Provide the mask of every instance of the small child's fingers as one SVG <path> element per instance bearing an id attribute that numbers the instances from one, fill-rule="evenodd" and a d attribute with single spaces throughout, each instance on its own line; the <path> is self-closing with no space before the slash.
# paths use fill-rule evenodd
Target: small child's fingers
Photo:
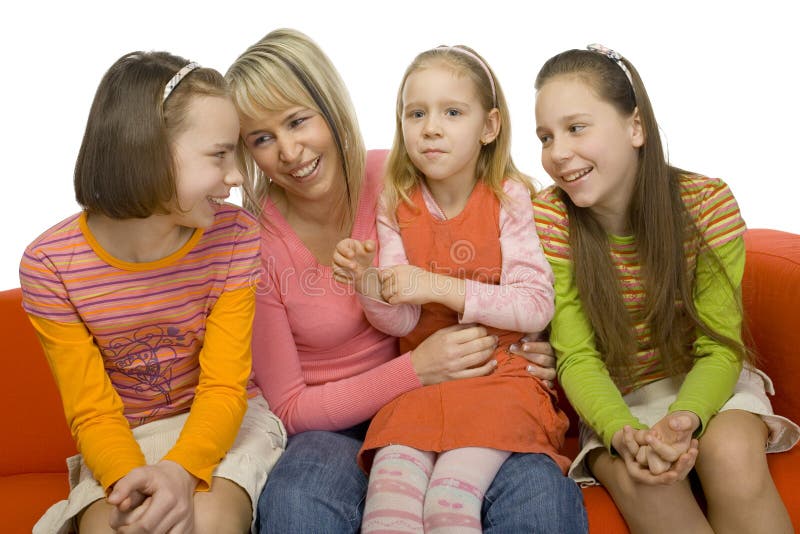
<path id="1" fill-rule="evenodd" d="M 376 249 L 376 245 L 374 241 L 372 240 L 367 240 L 363 242 L 363 247 L 365 251 L 370 253 L 375 251 Z"/>
<path id="2" fill-rule="evenodd" d="M 677 480 L 681 480 L 685 479 L 694 467 L 695 465 L 698 454 L 698 449 L 696 444 L 685 453 L 680 456 L 677 461 L 673 463 L 671 471 L 677 475 Z M 692 441 L 696 443 L 696 439 Z"/>
<path id="3" fill-rule="evenodd" d="M 677 460 L 682 452 L 684 451 L 667 444 L 662 441 L 655 435 L 648 436 L 648 444 L 656 454 L 665 460 L 671 463 Z"/>
<path id="4" fill-rule="evenodd" d="M 335 280 L 342 282 L 349 283 L 353 282 L 353 272 L 345 267 L 338 265 L 334 264 L 332 267 L 332 273 Z"/>
<path id="5" fill-rule="evenodd" d="M 653 433 L 653 429 L 632 429 L 633 438 L 639 446 L 647 444 L 647 437 Z"/>
<path id="6" fill-rule="evenodd" d="M 635 436 L 633 429 L 629 426 L 626 425 L 623 429 L 623 442 L 631 455 L 631 456 L 635 457 L 639 450 L 640 446 L 636 441 L 634 436 Z"/>
<path id="7" fill-rule="evenodd" d="M 348 238 L 341 241 L 336 246 L 335 250 L 344 256 L 348 258 L 352 258 L 355 254 L 354 240 Z"/>
<path id="8" fill-rule="evenodd" d="M 344 267 L 347 260 L 344 256 L 337 251 L 335 251 L 332 259 L 333 267 L 336 268 L 342 268 Z"/>
<path id="9" fill-rule="evenodd" d="M 380 282 L 384 283 L 390 280 L 394 277 L 394 272 L 392 268 L 383 268 L 378 271 L 378 275 Z"/>
<path id="10" fill-rule="evenodd" d="M 647 454 L 647 464 L 651 473 L 655 475 L 659 475 L 668 471 L 671 467 L 672 463 L 671 461 L 667 461 L 663 458 L 650 447 Z"/>
<path id="11" fill-rule="evenodd" d="M 127 512 L 137 507 L 143 503 L 147 496 L 139 491 L 131 491 L 122 502 L 117 505 L 117 508 L 122 512 Z"/>
<path id="12" fill-rule="evenodd" d="M 381 293 L 384 299 L 388 302 L 388 298 L 392 296 L 396 291 L 396 280 L 391 271 L 380 271 L 378 275 L 381 287 Z"/>
<path id="13" fill-rule="evenodd" d="M 641 446 L 635 455 L 635 459 L 638 464 L 644 466 L 648 466 L 648 460 L 649 446 Z"/>

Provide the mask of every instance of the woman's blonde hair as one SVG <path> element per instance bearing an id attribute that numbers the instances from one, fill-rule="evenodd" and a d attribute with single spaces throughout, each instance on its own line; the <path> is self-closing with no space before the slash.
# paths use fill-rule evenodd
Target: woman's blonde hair
<path id="1" fill-rule="evenodd" d="M 441 66 L 452 69 L 458 76 L 463 76 L 472 81 L 484 110 L 489 113 L 494 107 L 498 109 L 500 120 L 499 133 L 493 141 L 481 147 L 476 167 L 476 176 L 491 188 L 501 200 L 505 199 L 502 182 L 507 179 L 519 181 L 529 188 L 532 196 L 536 193 L 532 180 L 517 169 L 511 157 L 511 134 L 510 115 L 503 91 L 494 73 L 482 57 L 469 47 L 458 45 L 451 47 L 439 47 L 420 53 L 406 69 L 399 87 L 396 105 L 396 129 L 392 148 L 387 159 L 384 196 L 387 213 L 394 214 L 400 200 L 411 205 L 409 192 L 425 178 L 413 164 L 405 147 L 402 124 L 404 103 L 402 94 L 408 77 L 418 70 Z"/>
<path id="2" fill-rule="evenodd" d="M 366 151 L 352 103 L 343 81 L 330 60 L 315 42 L 301 32 L 290 29 L 279 29 L 271 32 L 249 48 L 234 61 L 225 75 L 237 110 L 241 116 L 257 119 L 264 110 L 279 111 L 294 106 L 301 106 L 319 112 L 329 127 L 341 161 L 346 194 L 346 202 L 350 221 L 343 221 L 345 227 L 353 219 L 357 206 L 359 191 L 365 170 Z M 256 215 L 260 215 L 270 180 L 258 167 L 240 137 L 237 159 L 245 181 L 243 186 L 245 207 Z"/>

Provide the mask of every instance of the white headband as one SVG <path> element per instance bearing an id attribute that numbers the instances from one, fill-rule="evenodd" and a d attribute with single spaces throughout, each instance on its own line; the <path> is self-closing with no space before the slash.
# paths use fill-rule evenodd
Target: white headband
<path id="1" fill-rule="evenodd" d="M 162 100 L 162 104 L 165 102 L 175 88 L 181 81 L 181 80 L 193 70 L 201 66 L 196 62 L 190 62 L 182 68 L 169 80 L 164 89 Z"/>

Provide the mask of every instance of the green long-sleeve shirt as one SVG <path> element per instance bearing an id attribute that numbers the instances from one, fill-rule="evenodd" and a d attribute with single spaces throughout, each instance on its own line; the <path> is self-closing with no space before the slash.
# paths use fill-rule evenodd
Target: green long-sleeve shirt
<path id="1" fill-rule="evenodd" d="M 584 311 L 576 286 L 569 247 L 566 208 L 553 187 L 544 191 L 535 202 L 537 226 L 544 249 L 555 275 L 555 315 L 551 325 L 551 342 L 556 352 L 559 379 L 570 401 L 583 420 L 595 430 L 610 450 L 612 436 L 625 425 L 643 429 L 648 427 L 634 417 L 623 400 L 623 395 L 611 378 L 595 343 L 594 330 Z M 717 264 L 706 255 L 696 255 L 695 247 L 687 246 L 687 263 L 694 271 L 694 304 L 701 319 L 714 331 L 739 341 L 742 320 L 739 293 L 745 258 L 742 234 L 745 228 L 733 195 L 722 181 L 695 176 L 684 176 L 681 182 L 684 201 L 698 228 L 716 254 L 731 284 L 715 273 Z M 698 331 L 692 351 L 697 357 L 669 411 L 688 410 L 697 414 L 701 422 L 700 431 L 730 396 L 741 369 L 741 360 L 733 350 Z M 623 299 L 635 325 L 639 351 L 632 358 L 632 390 L 668 376 L 660 355 L 650 345 L 649 328 L 639 314 L 645 298 L 634 238 L 609 236 L 611 252 L 623 292 Z"/>

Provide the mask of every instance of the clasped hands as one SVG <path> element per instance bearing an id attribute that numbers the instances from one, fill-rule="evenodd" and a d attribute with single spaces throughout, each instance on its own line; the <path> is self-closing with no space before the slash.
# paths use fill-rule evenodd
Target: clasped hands
<path id="1" fill-rule="evenodd" d="M 632 479 L 638 482 L 651 485 L 660 484 L 670 484 L 684 479 L 694 467 L 697 458 L 699 442 L 691 437 L 700 424 L 699 416 L 690 411 L 676 411 L 665 416 L 649 429 L 636 430 L 627 425 L 615 433 L 612 439 L 612 445 L 626 465 L 627 470 Z"/>
<path id="2" fill-rule="evenodd" d="M 432 301 L 435 290 L 434 274 L 421 268 L 410 265 L 400 265 L 379 269 L 372 266 L 376 251 L 376 244 L 373 240 L 360 241 L 348 237 L 337 244 L 333 257 L 333 278 L 342 283 L 352 284 L 355 290 L 362 295 L 382 300 L 390 304 L 424 304 Z"/>
<path id="3" fill-rule="evenodd" d="M 145 533 L 152 534 L 166 534 L 194 532 L 194 511 L 193 496 L 198 480 L 175 462 L 163 460 L 155 464 L 135 468 L 113 485 L 113 489 L 107 497 L 107 502 L 113 506 L 109 522 L 112 529 L 121 534 Z"/>

